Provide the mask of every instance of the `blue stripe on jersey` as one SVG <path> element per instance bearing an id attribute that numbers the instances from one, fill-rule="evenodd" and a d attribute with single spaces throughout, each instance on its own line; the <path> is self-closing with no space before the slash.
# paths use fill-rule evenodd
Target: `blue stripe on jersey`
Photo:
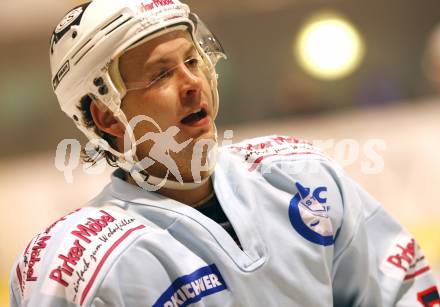
<path id="1" fill-rule="evenodd" d="M 227 289 L 227 286 L 215 264 L 209 266 L 203 267 L 188 275 L 177 278 L 172 284 L 160 297 L 152 307 L 168 307 L 181 306 L 183 307 L 199 301 L 204 297 Z"/>

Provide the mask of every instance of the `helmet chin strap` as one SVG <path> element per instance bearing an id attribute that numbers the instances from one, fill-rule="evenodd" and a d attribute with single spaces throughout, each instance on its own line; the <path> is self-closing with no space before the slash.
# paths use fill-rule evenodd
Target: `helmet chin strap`
<path id="1" fill-rule="evenodd" d="M 110 147 L 110 151 L 118 157 L 117 165 L 131 175 L 139 187 L 143 188 L 150 191 L 156 191 L 163 188 L 167 189 L 184 191 L 193 190 L 203 186 L 206 182 L 210 180 L 215 168 L 218 150 L 218 138 L 217 129 L 214 123 L 214 139 L 215 145 L 208 154 L 208 158 L 211 153 L 212 164 L 209 160 L 207 160 L 208 166 L 209 167 L 206 171 L 208 172 L 207 176 L 197 182 L 181 182 L 169 178 L 169 170 L 165 178 L 157 177 L 147 173 L 145 169 L 152 165 L 143 165 L 143 161 L 139 161 L 136 151 L 136 141 L 133 133 L 129 133 L 131 141 L 132 147 L 129 153 L 122 154 Z M 122 122 L 128 122 L 122 112 L 118 114 Z M 127 154 L 131 157 L 127 160 Z"/>
<path id="2" fill-rule="evenodd" d="M 132 164 L 124 160 L 121 164 L 118 159 L 117 165 L 130 174 L 132 177 L 140 187 L 145 188 L 145 183 L 147 186 L 154 187 L 149 189 L 155 191 L 163 188 L 167 189 L 176 190 L 193 190 L 202 186 L 209 180 L 215 168 L 215 163 L 212 164 L 208 170 L 207 176 L 198 182 L 180 182 L 176 180 L 168 178 L 169 172 L 167 172 L 167 176 L 165 178 L 157 177 L 147 173 L 144 169 L 138 168 Z M 131 167 L 126 167 L 130 165 Z"/>
<path id="3" fill-rule="evenodd" d="M 214 140 L 216 145 L 211 150 L 208 154 L 213 154 L 213 163 L 207 162 L 209 167 L 207 176 L 198 182 L 184 182 L 182 183 L 176 180 L 170 179 L 168 177 L 162 178 L 150 175 L 144 177 L 143 181 L 148 183 L 149 185 L 156 186 L 161 186 L 161 188 L 184 191 L 193 190 L 202 186 L 208 181 L 209 181 L 214 171 L 217 157 L 218 149 L 218 138 L 217 129 L 214 123 Z M 137 159 L 137 154 L 135 158 Z M 145 173 L 145 171 L 142 172 Z"/>
<path id="4" fill-rule="evenodd" d="M 202 186 L 209 180 L 213 172 L 213 170 L 209 172 L 208 176 L 199 182 L 185 182 L 181 183 L 177 181 L 170 179 L 165 179 L 167 180 L 163 183 L 164 178 L 161 178 L 149 175 L 147 179 L 146 180 L 147 183 L 154 186 L 161 186 L 161 188 L 163 188 L 175 190 L 193 190 Z"/>

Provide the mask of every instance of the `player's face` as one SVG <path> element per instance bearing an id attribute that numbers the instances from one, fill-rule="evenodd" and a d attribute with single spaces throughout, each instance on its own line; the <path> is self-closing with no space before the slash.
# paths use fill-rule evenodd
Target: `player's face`
<path id="1" fill-rule="evenodd" d="M 176 30 L 149 41 L 125 53 L 120 59 L 119 67 L 122 76 L 129 89 L 131 84 L 135 84 L 135 90 L 128 91 L 122 102 L 121 108 L 129 121 L 138 115 L 145 115 L 151 118 L 164 131 L 171 127 L 177 127 L 179 131 L 174 138 L 177 143 L 182 143 L 190 139 L 194 139 L 188 146 L 178 153 L 169 152 L 173 159 L 179 167 L 182 177 L 190 182 L 192 177 L 188 178 L 190 171 L 193 145 L 201 139 L 215 139 L 215 132 L 213 114 L 213 99 L 209 83 L 198 65 L 202 65 L 202 61 L 187 31 Z M 152 122 L 142 121 L 134 129 L 134 137 L 138 140 L 150 132 L 156 133 L 160 132 Z M 147 156 L 154 143 L 153 141 L 146 141 L 138 146 L 137 156 L 141 159 Z M 166 168 L 160 164 L 146 170 L 155 176 L 165 176 Z M 162 145 L 168 146 L 166 140 Z"/>

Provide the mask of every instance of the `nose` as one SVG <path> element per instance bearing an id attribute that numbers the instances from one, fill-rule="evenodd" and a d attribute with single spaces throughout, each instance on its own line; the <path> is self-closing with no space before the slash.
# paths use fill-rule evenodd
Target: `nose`
<path id="1" fill-rule="evenodd" d="M 202 89 L 202 78 L 197 72 L 192 70 L 184 65 L 182 65 L 178 68 L 178 72 L 180 84 L 180 94 L 182 101 L 186 104 L 192 104 L 200 102 L 200 100 Z"/>

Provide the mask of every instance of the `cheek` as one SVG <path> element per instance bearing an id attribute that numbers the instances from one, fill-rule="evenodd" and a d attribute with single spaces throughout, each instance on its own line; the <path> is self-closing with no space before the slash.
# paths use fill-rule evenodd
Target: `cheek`
<path id="1" fill-rule="evenodd" d="M 132 120 L 136 115 L 140 114 L 139 105 L 138 103 L 139 99 L 139 95 L 130 93 L 123 98 L 121 105 L 121 109 L 127 118 L 128 121 Z"/>
<path id="2" fill-rule="evenodd" d="M 162 130 L 166 130 L 170 125 L 177 125 L 176 120 L 178 119 L 179 111 L 177 105 L 179 101 L 175 91 L 170 88 L 159 88 L 161 89 L 156 89 L 135 95 L 126 96 L 123 101 L 122 107 L 121 108 L 127 117 L 128 121 L 137 116 L 138 115 L 144 115 L 150 117 Z M 157 132 L 158 129 L 153 123 L 143 124 L 148 121 L 145 119 L 136 126 L 142 127 L 141 131 L 153 131 Z"/>
<path id="3" fill-rule="evenodd" d="M 202 92 L 205 97 L 209 100 L 209 102 L 210 104 L 213 100 L 213 95 L 211 89 L 210 83 L 204 77 L 203 81 Z"/>
<path id="4" fill-rule="evenodd" d="M 171 124 L 175 125 L 176 118 L 179 113 L 178 103 L 179 101 L 176 91 L 169 89 L 162 89 L 159 91 L 157 91 L 151 94 L 145 95 L 143 100 L 144 102 L 140 108 L 139 108 L 142 113 L 149 116 L 159 123 L 162 128 L 167 128 Z"/>

